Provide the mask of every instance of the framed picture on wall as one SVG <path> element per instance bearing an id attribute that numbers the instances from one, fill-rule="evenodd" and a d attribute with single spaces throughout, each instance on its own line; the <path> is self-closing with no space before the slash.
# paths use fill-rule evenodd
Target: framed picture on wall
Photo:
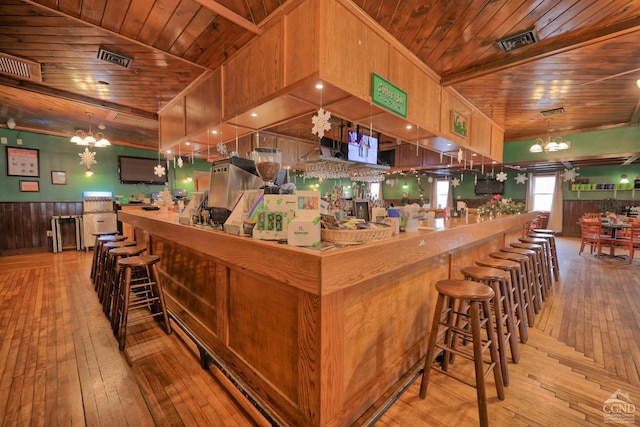
<path id="1" fill-rule="evenodd" d="M 66 185 L 67 183 L 67 178 L 66 171 L 51 171 L 51 183 L 54 185 Z"/>
<path id="2" fill-rule="evenodd" d="M 39 181 L 32 181 L 20 180 L 19 183 L 19 187 L 21 192 L 39 192 L 40 190 L 39 185 Z"/>
<path id="3" fill-rule="evenodd" d="M 467 137 L 468 123 L 466 116 L 461 113 L 451 109 L 451 131 L 455 134 L 461 137 L 465 138 Z"/>
<path id="4" fill-rule="evenodd" d="M 31 149 L 12 147 L 6 147 L 7 161 L 7 176 L 39 177 L 39 149 Z"/>

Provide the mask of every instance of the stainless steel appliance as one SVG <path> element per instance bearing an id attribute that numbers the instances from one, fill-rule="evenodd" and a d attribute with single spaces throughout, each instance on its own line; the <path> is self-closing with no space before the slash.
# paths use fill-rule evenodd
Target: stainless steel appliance
<path id="1" fill-rule="evenodd" d="M 241 195 L 244 190 L 260 188 L 264 181 L 257 174 L 255 164 L 252 160 L 245 159 L 235 156 L 230 158 L 214 162 L 211 168 L 210 183 L 210 189 L 207 202 L 210 209 L 212 221 L 217 224 L 223 224 L 226 220 L 235 206 Z"/>
<path id="2" fill-rule="evenodd" d="M 112 192 L 98 191 L 85 191 L 83 195 L 82 235 L 82 244 L 85 249 L 94 246 L 95 238 L 92 233 L 99 232 L 117 232 L 117 216 L 113 206 L 113 197 Z"/>

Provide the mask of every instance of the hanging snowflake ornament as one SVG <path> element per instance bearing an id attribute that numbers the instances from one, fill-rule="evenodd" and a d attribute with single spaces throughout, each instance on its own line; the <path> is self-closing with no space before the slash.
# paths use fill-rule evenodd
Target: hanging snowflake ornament
<path id="1" fill-rule="evenodd" d="M 317 135 L 320 138 L 324 137 L 325 132 L 329 131 L 331 129 L 331 125 L 329 121 L 331 117 L 331 113 L 327 111 L 326 113 L 322 107 L 318 111 L 317 115 L 312 117 L 313 128 L 312 129 L 312 133 Z"/>
<path id="2" fill-rule="evenodd" d="M 458 178 L 454 178 L 451 180 L 451 184 L 454 188 L 459 186 L 460 184 L 460 180 Z"/>
<path id="3" fill-rule="evenodd" d="M 222 142 L 221 142 L 217 144 L 216 148 L 218 153 L 223 156 L 226 156 L 228 153 L 226 144 Z"/>
<path id="4" fill-rule="evenodd" d="M 177 166 L 180 168 L 184 167 L 183 166 L 183 161 L 182 157 L 178 157 L 177 162 Z"/>
<path id="5" fill-rule="evenodd" d="M 528 177 L 523 173 L 518 173 L 516 177 L 515 178 L 517 184 L 525 184 Z"/>
<path id="6" fill-rule="evenodd" d="M 432 176 L 429 176 L 427 180 L 430 184 L 433 183 L 434 179 Z"/>
<path id="7" fill-rule="evenodd" d="M 461 163 L 463 159 L 463 150 L 460 148 L 457 154 L 457 157 L 458 163 Z"/>
<path id="8" fill-rule="evenodd" d="M 561 174 L 564 182 L 571 181 L 573 181 L 581 174 L 576 170 L 580 168 L 575 168 L 571 169 L 565 169 L 563 173 Z"/>
<path id="9" fill-rule="evenodd" d="M 92 164 L 97 164 L 97 161 L 95 160 L 96 152 L 90 152 L 86 147 L 83 153 L 78 153 L 78 154 L 81 159 L 80 163 L 78 164 L 86 166 L 87 168 L 91 168 Z"/>
<path id="10" fill-rule="evenodd" d="M 166 174 L 166 170 L 165 167 L 160 164 L 159 164 L 154 167 L 154 174 L 160 177 L 164 176 Z"/>
<path id="11" fill-rule="evenodd" d="M 507 173 L 506 173 L 502 171 L 496 175 L 496 180 L 500 182 L 503 182 L 507 180 L 508 178 Z"/>

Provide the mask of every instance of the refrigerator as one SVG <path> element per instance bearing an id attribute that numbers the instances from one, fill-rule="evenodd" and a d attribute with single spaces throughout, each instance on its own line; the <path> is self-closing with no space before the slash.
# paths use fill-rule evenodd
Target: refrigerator
<path id="1" fill-rule="evenodd" d="M 112 192 L 98 191 L 87 191 L 83 193 L 82 235 L 83 248 L 87 249 L 94 246 L 95 239 L 94 232 L 110 232 L 117 233 L 117 215 L 114 209 Z"/>

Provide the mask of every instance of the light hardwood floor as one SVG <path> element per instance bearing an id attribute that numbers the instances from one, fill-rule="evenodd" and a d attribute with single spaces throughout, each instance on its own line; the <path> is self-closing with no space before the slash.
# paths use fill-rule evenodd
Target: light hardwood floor
<path id="1" fill-rule="evenodd" d="M 179 332 L 168 336 L 152 321 L 131 327 L 125 352 L 119 352 L 117 343 L 101 310 L 89 279 L 91 253 L 68 251 L 59 254 L 19 255 L 0 259 L 0 426 L 59 426 L 78 425 L 101 426 L 145 425 L 176 426 L 247 426 L 268 424 L 237 390 L 229 392 L 228 380 L 214 369 L 202 370 L 193 344 Z M 603 424 L 603 403 L 616 391 L 627 393 L 634 404 L 640 404 L 640 259 L 629 265 L 624 261 L 578 254 L 578 239 L 558 239 L 562 276 L 529 332 L 529 343 L 520 346 L 521 363 L 509 365 L 511 380 L 504 401 L 498 400 L 491 382 L 488 388 L 490 423 L 496 426 L 578 426 Z M 433 373 L 426 401 L 418 398 L 419 377 L 377 422 L 378 426 L 477 426 L 477 412 L 475 390 L 448 377 Z"/>

